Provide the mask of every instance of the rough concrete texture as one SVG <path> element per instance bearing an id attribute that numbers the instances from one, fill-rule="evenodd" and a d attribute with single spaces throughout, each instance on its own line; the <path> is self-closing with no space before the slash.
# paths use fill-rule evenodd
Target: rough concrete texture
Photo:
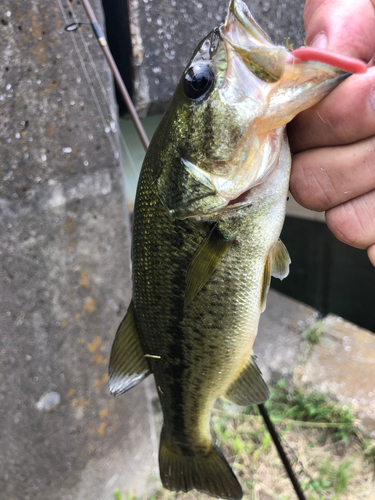
<path id="1" fill-rule="evenodd" d="M 373 333 L 363 329 L 334 315 L 330 314 L 323 321 L 321 329 L 322 336 L 320 342 L 315 346 L 307 362 L 296 370 L 296 375 L 300 382 L 309 386 L 314 389 L 328 394 L 343 404 L 351 405 L 361 421 L 360 428 L 370 437 L 375 438 L 375 337 Z"/>
<path id="2" fill-rule="evenodd" d="M 229 0 L 193 0 L 187 3 L 176 0 L 129 0 L 129 11 L 134 73 L 134 99 L 137 107 L 143 116 L 149 111 L 153 113 L 164 110 L 175 89 L 183 70 L 200 40 L 214 28 L 224 21 Z M 289 43 L 300 46 L 304 41 L 303 16 L 304 0 L 269 1 L 259 0 L 246 1 L 257 21 L 272 38 L 275 43 L 285 44 L 285 38 L 290 37 Z"/>
<path id="3" fill-rule="evenodd" d="M 1 110 L 0 147 L 0 233 L 1 284 L 0 319 L 0 500 L 62 500 L 113 499 L 113 492 L 117 487 L 123 491 L 143 485 L 156 459 L 156 444 L 146 383 L 120 398 L 110 397 L 107 387 L 107 366 L 111 343 L 131 295 L 128 217 L 124 201 L 111 78 L 99 48 L 87 25 L 75 33 L 66 33 L 63 28 L 76 17 L 84 22 L 87 17 L 79 4 L 65 0 L 54 2 L 34 0 L 3 0 L 0 7 L 0 104 Z M 99 0 L 93 3 L 98 12 Z"/>
<path id="4" fill-rule="evenodd" d="M 258 364 L 262 371 L 265 380 L 271 384 L 280 378 L 291 377 L 293 374 L 300 350 L 301 338 L 301 333 L 318 319 L 319 313 L 313 308 L 270 289 L 267 300 L 267 304 L 265 312 L 261 315 L 258 332 L 253 348 L 254 352 L 258 357 Z"/>

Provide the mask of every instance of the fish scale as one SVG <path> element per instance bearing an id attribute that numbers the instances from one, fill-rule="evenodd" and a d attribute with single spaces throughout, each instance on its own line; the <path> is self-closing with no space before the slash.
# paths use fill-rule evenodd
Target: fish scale
<path id="1" fill-rule="evenodd" d="M 271 275 L 282 279 L 288 274 L 290 258 L 279 237 L 284 219 L 291 161 L 284 125 L 298 113 L 317 102 L 347 76 L 340 70 L 318 62 L 299 61 L 283 47 L 275 47 L 254 20 L 242 0 L 231 0 L 226 21 L 201 41 L 188 64 L 165 114 L 151 142 L 143 164 L 135 200 L 132 255 L 133 261 L 133 299 L 116 335 L 111 354 L 109 370 L 109 385 L 112 393 L 118 395 L 135 386 L 152 372 L 155 378 L 164 419 L 160 442 L 159 461 L 161 479 L 166 488 L 178 491 L 198 490 L 220 498 L 241 499 L 241 486 L 222 453 L 212 441 L 209 428 L 211 409 L 217 397 L 222 396 L 239 405 L 263 403 L 270 395 L 252 352 L 260 315 L 265 307 Z"/>
<path id="2" fill-rule="evenodd" d="M 280 169 L 273 174 L 281 177 L 279 188 L 259 206 L 246 207 L 238 213 L 230 213 L 217 223 L 223 236 L 237 241 L 222 261 L 212 278 L 198 294 L 197 299 L 184 312 L 183 307 L 185 293 L 186 273 L 194 253 L 207 234 L 207 223 L 187 220 L 170 222 L 166 215 L 155 184 L 151 181 L 153 173 L 153 164 L 146 158 L 141 175 L 134 216 L 133 277 L 134 305 L 138 320 L 139 331 L 148 352 L 161 358 L 157 359 L 149 358 L 151 370 L 154 374 L 170 435 L 177 436 L 192 448 L 202 449 L 211 447 L 208 414 L 213 403 L 225 390 L 250 356 L 258 325 L 262 284 L 260 280 L 269 248 L 276 244 L 275 225 L 281 229 L 285 214 L 285 202 L 289 165 L 283 165 L 285 172 Z M 178 377 L 178 386 L 169 374 L 172 370 Z M 147 156 L 153 158 L 153 153 L 151 148 Z M 215 363 L 210 362 L 213 354 L 215 358 Z M 279 191 L 283 191 L 284 197 L 280 197 Z M 161 336 L 157 332 L 168 332 Z M 265 232 L 267 225 L 271 231 Z"/>

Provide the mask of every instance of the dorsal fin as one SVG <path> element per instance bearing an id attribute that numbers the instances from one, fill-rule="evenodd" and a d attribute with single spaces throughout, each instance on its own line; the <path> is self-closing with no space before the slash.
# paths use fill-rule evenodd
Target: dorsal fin
<path id="1" fill-rule="evenodd" d="M 109 389 L 112 394 L 118 395 L 130 389 L 138 384 L 148 376 L 151 372 L 136 327 L 133 301 L 131 301 L 127 312 L 117 331 L 111 352 L 109 366 Z"/>

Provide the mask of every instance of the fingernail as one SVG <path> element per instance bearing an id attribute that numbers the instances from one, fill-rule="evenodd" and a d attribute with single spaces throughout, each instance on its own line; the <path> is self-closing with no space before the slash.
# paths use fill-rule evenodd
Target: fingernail
<path id="1" fill-rule="evenodd" d="M 326 34 L 323 32 L 321 32 L 316 35 L 311 44 L 311 46 L 318 48 L 325 49 L 329 48 L 328 47 L 328 42 Z"/>

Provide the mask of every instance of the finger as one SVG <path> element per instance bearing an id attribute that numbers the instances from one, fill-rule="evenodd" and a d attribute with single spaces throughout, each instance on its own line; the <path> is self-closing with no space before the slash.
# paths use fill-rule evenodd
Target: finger
<path id="1" fill-rule="evenodd" d="M 297 202 L 306 208 L 317 211 L 324 211 L 370 191 L 375 188 L 375 137 L 345 146 L 313 149 L 293 155 L 290 185 L 290 191 Z"/>
<path id="2" fill-rule="evenodd" d="M 305 8 L 304 16 L 307 44 L 329 49 L 340 53 L 354 57 L 359 57 L 367 62 L 373 57 L 375 50 L 375 38 L 373 35 L 375 27 L 375 2 L 367 0 L 307 0 Z"/>
<path id="3" fill-rule="evenodd" d="M 375 135 L 375 67 L 369 69 L 364 75 L 353 75 L 342 83 L 320 103 L 298 115 L 288 126 L 288 135 L 292 153 L 307 149 L 330 145 L 336 145 L 352 143 L 366 138 Z"/>
<path id="4" fill-rule="evenodd" d="M 375 266 L 375 244 L 372 244 L 367 250 L 368 255 L 369 259 L 373 266 Z"/>
<path id="5" fill-rule="evenodd" d="M 375 190 L 374 190 L 333 208 L 326 212 L 326 219 L 328 227 L 339 240 L 356 248 L 366 249 L 372 246 L 375 241 Z M 373 255 L 373 250 L 370 251 L 371 255 Z"/>

